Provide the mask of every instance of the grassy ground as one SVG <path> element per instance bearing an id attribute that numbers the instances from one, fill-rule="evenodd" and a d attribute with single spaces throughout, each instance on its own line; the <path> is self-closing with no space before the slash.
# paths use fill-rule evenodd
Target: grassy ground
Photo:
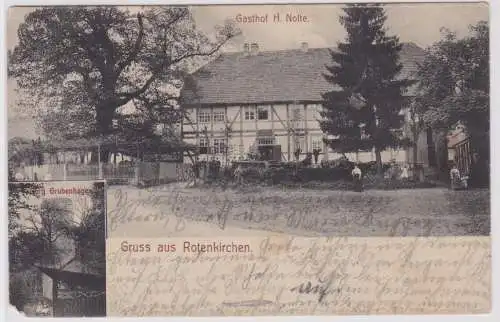
<path id="1" fill-rule="evenodd" d="M 112 187 L 108 193 L 108 220 L 113 225 L 119 221 L 120 225 L 133 224 L 136 231 L 143 231 L 142 236 L 169 236 L 169 231 L 161 230 L 160 225 L 154 223 L 158 218 L 158 214 L 197 223 L 201 230 L 206 229 L 204 233 L 218 235 L 224 230 L 275 232 L 303 236 L 415 236 L 488 235 L 490 230 L 490 190 L 451 191 L 444 188 L 439 188 L 387 191 L 371 190 L 360 193 L 348 191 L 336 191 L 305 189 L 286 190 L 274 187 L 249 187 L 242 189 L 228 189 L 188 188 L 173 184 L 143 190 L 131 187 L 120 186 Z M 157 213 L 156 219 L 151 219 L 153 213 Z M 149 220 L 143 219 L 150 214 Z"/>

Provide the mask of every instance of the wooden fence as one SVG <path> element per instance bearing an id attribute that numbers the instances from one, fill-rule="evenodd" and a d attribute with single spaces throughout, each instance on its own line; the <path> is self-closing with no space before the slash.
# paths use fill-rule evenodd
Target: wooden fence
<path id="1" fill-rule="evenodd" d="M 19 172 L 23 174 L 25 180 L 36 181 L 44 181 L 48 180 L 67 181 L 90 180 L 105 179 L 110 183 L 133 184 L 143 182 L 150 184 L 156 184 L 192 180 L 193 176 L 192 166 L 188 164 L 169 162 L 141 162 L 138 164 L 129 163 L 123 164 L 102 164 L 100 170 L 98 164 L 49 164 L 38 166 L 31 166 L 20 169 L 15 169 L 15 173 Z M 102 176 L 99 175 L 102 171 Z"/>

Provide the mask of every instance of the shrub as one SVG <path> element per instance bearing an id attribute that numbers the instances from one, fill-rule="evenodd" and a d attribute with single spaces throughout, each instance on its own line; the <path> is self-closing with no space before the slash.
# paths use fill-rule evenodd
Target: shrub
<path id="1" fill-rule="evenodd" d="M 436 184 L 429 182 L 425 181 L 423 182 L 411 180 L 406 180 L 386 178 L 382 179 L 379 179 L 363 183 L 366 189 L 390 190 L 407 189 L 412 189 L 431 188 L 436 187 Z"/>
<path id="2" fill-rule="evenodd" d="M 351 180 L 350 169 L 340 166 L 339 167 L 327 168 L 303 168 L 298 170 L 298 175 L 301 179 L 302 182 L 312 181 L 329 182 L 343 180 Z"/>
<path id="3" fill-rule="evenodd" d="M 266 183 L 271 184 L 276 184 L 286 182 L 290 182 L 292 181 L 293 171 L 292 169 L 283 167 L 278 167 L 274 168 L 270 168 L 265 170 L 262 174 L 263 179 Z"/>
<path id="4" fill-rule="evenodd" d="M 244 168 L 243 170 L 241 174 L 241 175 L 246 182 L 258 182 L 262 181 L 263 177 L 263 171 L 255 167 Z"/>

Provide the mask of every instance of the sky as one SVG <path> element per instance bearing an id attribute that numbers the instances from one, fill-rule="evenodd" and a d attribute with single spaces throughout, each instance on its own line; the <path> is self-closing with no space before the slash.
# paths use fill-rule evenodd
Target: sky
<path id="1" fill-rule="evenodd" d="M 345 32 L 339 21 L 342 6 L 338 4 L 323 4 L 309 5 L 219 5 L 195 6 L 191 8 L 195 22 L 198 28 L 208 34 L 213 33 L 215 25 L 221 25 L 228 20 L 233 20 L 241 31 L 241 35 L 231 41 L 223 50 L 228 51 L 241 51 L 245 42 L 257 43 L 262 51 L 299 48 L 302 42 L 307 42 L 310 48 L 321 47 L 334 47 L 338 41 L 342 41 L 345 36 Z M 385 6 L 387 14 L 386 26 L 389 34 L 399 36 L 401 42 L 413 42 L 424 48 L 430 46 L 441 38 L 441 31 L 443 27 L 457 33 L 459 37 L 467 35 L 469 30 L 468 26 L 482 20 L 489 21 L 489 9 L 487 3 L 407 3 L 405 4 L 389 4 Z M 17 43 L 17 28 L 24 20 L 25 15 L 32 11 L 34 7 L 15 7 L 9 9 L 7 27 L 7 49 L 13 49 Z M 16 107 L 17 96 L 15 90 L 15 82 L 8 80 L 8 91 L 9 119 L 20 117 Z M 267 23 L 240 23 L 236 21 L 238 16 L 264 16 L 268 15 Z M 287 23 L 283 21 L 286 14 L 307 16 L 307 22 Z M 29 121 L 19 121 L 22 126 L 18 126 L 14 123 L 9 124 L 9 138 L 16 133 L 15 129 L 29 127 Z M 281 22 L 275 23 L 272 18 L 275 14 L 280 14 Z M 133 11 L 140 10 L 141 7 L 128 7 Z"/>

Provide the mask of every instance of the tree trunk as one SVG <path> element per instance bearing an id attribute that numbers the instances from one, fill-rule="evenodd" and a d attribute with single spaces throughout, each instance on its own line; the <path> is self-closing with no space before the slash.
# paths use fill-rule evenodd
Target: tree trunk
<path id="1" fill-rule="evenodd" d="M 380 148 L 376 147 L 375 150 L 376 159 L 377 169 L 377 176 L 381 178 L 382 176 L 383 178 L 383 168 L 382 163 L 381 152 Z"/>
<path id="2" fill-rule="evenodd" d="M 105 139 L 110 135 L 112 131 L 113 119 L 117 107 L 119 106 L 114 106 L 113 102 L 103 101 L 96 107 L 97 113 L 97 135 L 101 138 Z M 100 148 L 100 158 L 102 163 L 108 163 L 110 159 L 111 150 L 109 146 L 103 143 Z"/>
<path id="3" fill-rule="evenodd" d="M 96 163 L 98 162 L 97 149 L 98 148 L 92 148 L 91 154 L 91 158 L 90 162 L 92 163 Z"/>
<path id="4" fill-rule="evenodd" d="M 101 151 L 100 155 L 101 163 L 108 163 L 110 159 L 111 152 L 109 148 L 110 147 L 105 146 L 101 146 Z"/>
<path id="5" fill-rule="evenodd" d="M 435 146 L 439 179 L 444 181 L 448 179 L 448 147 L 447 149 L 448 144 L 447 135 L 446 137 L 447 131 L 441 129 L 437 134 L 436 146 Z"/>
<path id="6" fill-rule="evenodd" d="M 412 148 L 413 168 L 412 174 L 413 172 L 413 178 L 416 179 L 418 178 L 417 166 L 418 150 L 417 152 L 418 145 L 417 140 L 418 142 L 418 135 L 417 131 L 414 131 L 413 134 L 413 144 Z"/>
<path id="7" fill-rule="evenodd" d="M 102 163 L 107 163 L 109 162 L 111 151 L 110 153 L 109 147 L 103 146 L 101 146 L 100 157 L 101 164 Z M 91 162 L 94 163 L 98 163 L 98 161 L 99 161 L 97 148 L 94 148 L 91 154 Z"/>

